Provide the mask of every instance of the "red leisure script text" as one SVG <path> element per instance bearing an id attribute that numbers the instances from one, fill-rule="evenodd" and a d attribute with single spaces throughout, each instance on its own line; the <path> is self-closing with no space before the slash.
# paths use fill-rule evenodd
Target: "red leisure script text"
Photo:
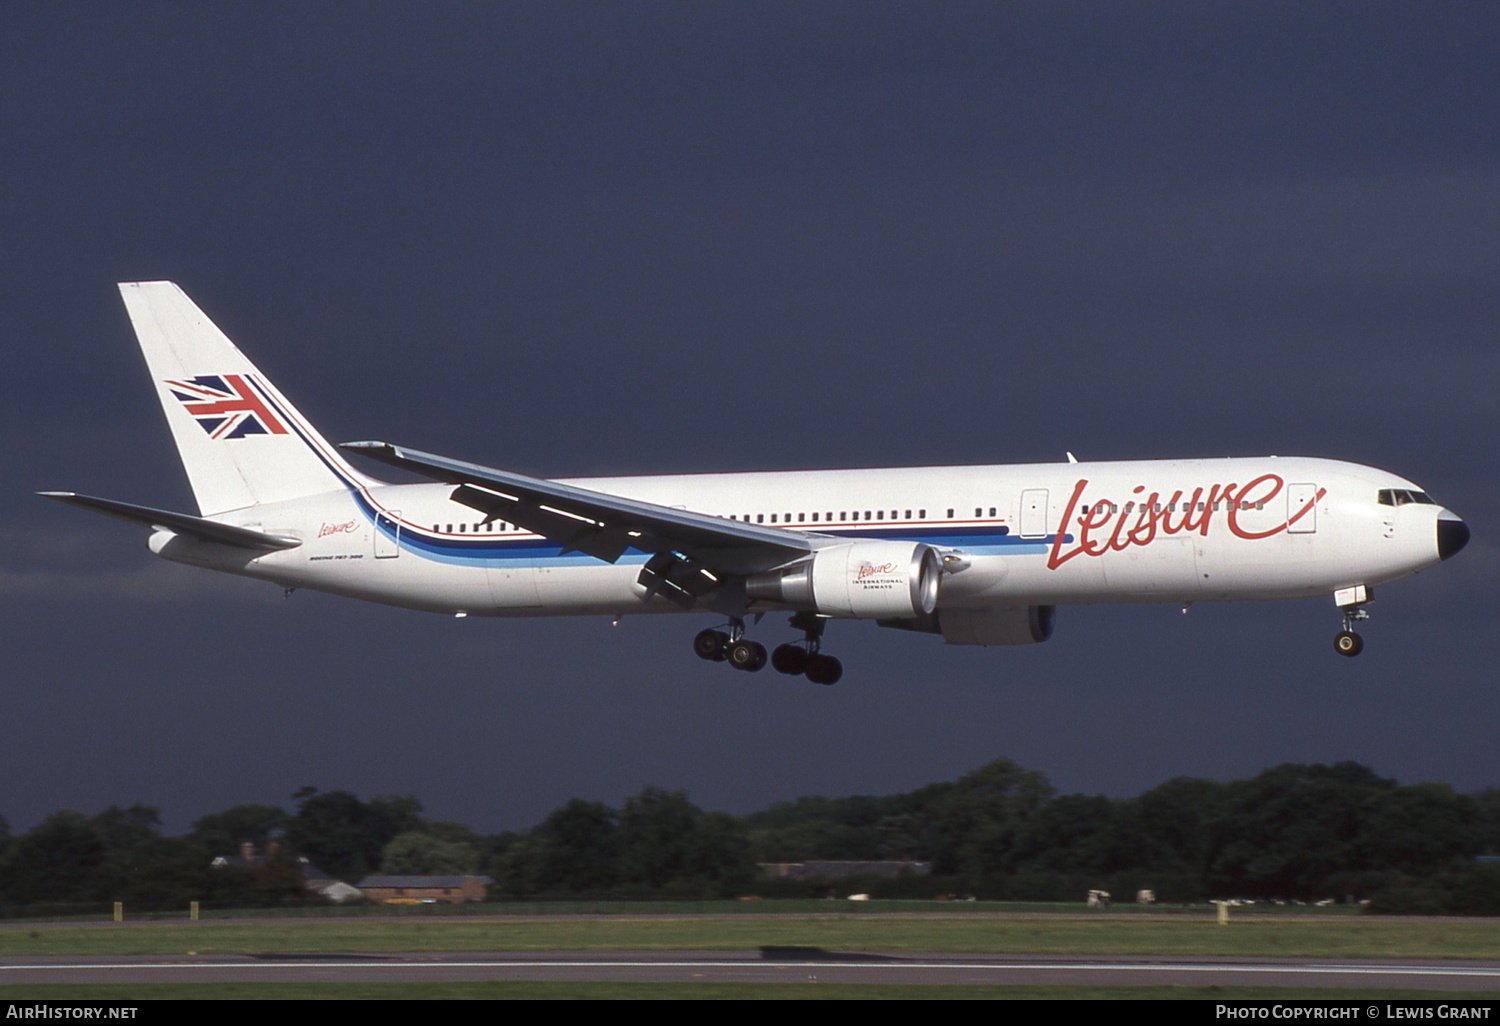
<path id="1" fill-rule="evenodd" d="M 1309 513 L 1327 492 L 1321 487 L 1306 503 L 1275 526 L 1262 530 L 1251 530 L 1239 523 L 1240 513 L 1264 506 L 1281 493 L 1286 483 L 1276 474 L 1263 474 L 1242 486 L 1233 482 L 1195 488 L 1189 496 L 1179 489 L 1163 502 L 1160 492 L 1145 493 L 1146 485 L 1136 485 L 1131 494 L 1139 497 L 1131 508 L 1105 498 L 1091 499 L 1076 519 L 1077 533 L 1070 548 L 1064 548 L 1068 525 L 1075 523 L 1075 514 L 1089 482 L 1080 478 L 1073 490 L 1049 554 L 1048 569 L 1055 569 L 1077 556 L 1101 556 L 1108 552 L 1148 545 L 1158 536 L 1194 532 L 1207 537 L 1219 503 L 1223 503 L 1228 530 L 1241 539 L 1256 540 L 1278 535 Z"/>

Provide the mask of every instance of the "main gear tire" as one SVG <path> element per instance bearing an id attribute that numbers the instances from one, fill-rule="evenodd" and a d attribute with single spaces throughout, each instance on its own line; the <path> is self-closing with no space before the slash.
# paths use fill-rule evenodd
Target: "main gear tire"
<path id="1" fill-rule="evenodd" d="M 728 635 L 722 631 L 711 628 L 698 632 L 693 641 L 693 650 L 700 658 L 711 661 L 724 661 L 726 657 L 726 651 L 730 640 Z"/>

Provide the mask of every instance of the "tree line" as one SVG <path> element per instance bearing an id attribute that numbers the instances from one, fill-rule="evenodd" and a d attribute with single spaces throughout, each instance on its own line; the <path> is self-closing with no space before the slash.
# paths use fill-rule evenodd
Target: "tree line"
<path id="1" fill-rule="evenodd" d="M 805 797 L 741 817 L 699 809 L 684 792 L 648 786 L 619 806 L 573 798 L 528 831 L 484 835 L 462 824 L 430 821 L 415 796 L 359 797 L 349 792 L 305 788 L 292 796 L 293 808 L 245 804 L 201 817 L 182 837 L 162 836 L 159 811 L 148 806 L 111 807 L 93 816 L 63 810 L 14 838 L 0 818 L 0 908 L 9 913 L 120 900 L 136 908 L 182 908 L 190 900 L 239 907 L 317 902 L 302 883 L 305 860 L 331 877 L 355 883 L 367 874 L 486 874 L 494 897 L 571 898 L 818 896 L 857 889 L 882 897 L 930 897 L 940 893 L 1003 900 L 1078 900 L 1095 887 L 1125 898 L 1146 887 L 1165 903 L 1229 897 L 1295 901 L 1369 899 L 1375 911 L 1500 914 L 1500 857 L 1500 824 L 1500 788 L 1460 794 L 1441 782 L 1402 786 L 1357 763 L 1276 766 L 1245 780 L 1222 782 L 1178 777 L 1129 799 L 1057 793 L 1043 774 L 1000 758 L 958 779 L 891 796 Z M 931 863 L 931 874 L 841 880 L 765 878 L 758 862 L 911 860 Z M 265 856 L 246 868 L 212 868 L 215 856 L 237 854 L 246 843 Z"/>

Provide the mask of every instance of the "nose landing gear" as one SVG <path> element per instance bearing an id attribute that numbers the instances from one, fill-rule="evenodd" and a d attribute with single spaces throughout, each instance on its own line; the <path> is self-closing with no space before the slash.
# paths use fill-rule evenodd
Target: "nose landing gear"
<path id="1" fill-rule="evenodd" d="M 1335 638 L 1335 649 L 1340 655 L 1351 658 L 1360 654 L 1365 646 L 1362 637 L 1352 629 L 1354 622 L 1370 619 L 1368 611 L 1358 606 L 1349 606 L 1344 608 L 1343 629 L 1338 632 Z"/>

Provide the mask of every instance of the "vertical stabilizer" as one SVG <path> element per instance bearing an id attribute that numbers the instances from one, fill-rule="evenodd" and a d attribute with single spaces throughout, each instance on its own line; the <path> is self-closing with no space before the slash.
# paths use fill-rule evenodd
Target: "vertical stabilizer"
<path id="1" fill-rule="evenodd" d="M 201 513 L 208 516 L 257 504 L 286 500 L 373 482 L 356 473 L 235 346 L 173 282 L 121 282 L 120 290 Z"/>

